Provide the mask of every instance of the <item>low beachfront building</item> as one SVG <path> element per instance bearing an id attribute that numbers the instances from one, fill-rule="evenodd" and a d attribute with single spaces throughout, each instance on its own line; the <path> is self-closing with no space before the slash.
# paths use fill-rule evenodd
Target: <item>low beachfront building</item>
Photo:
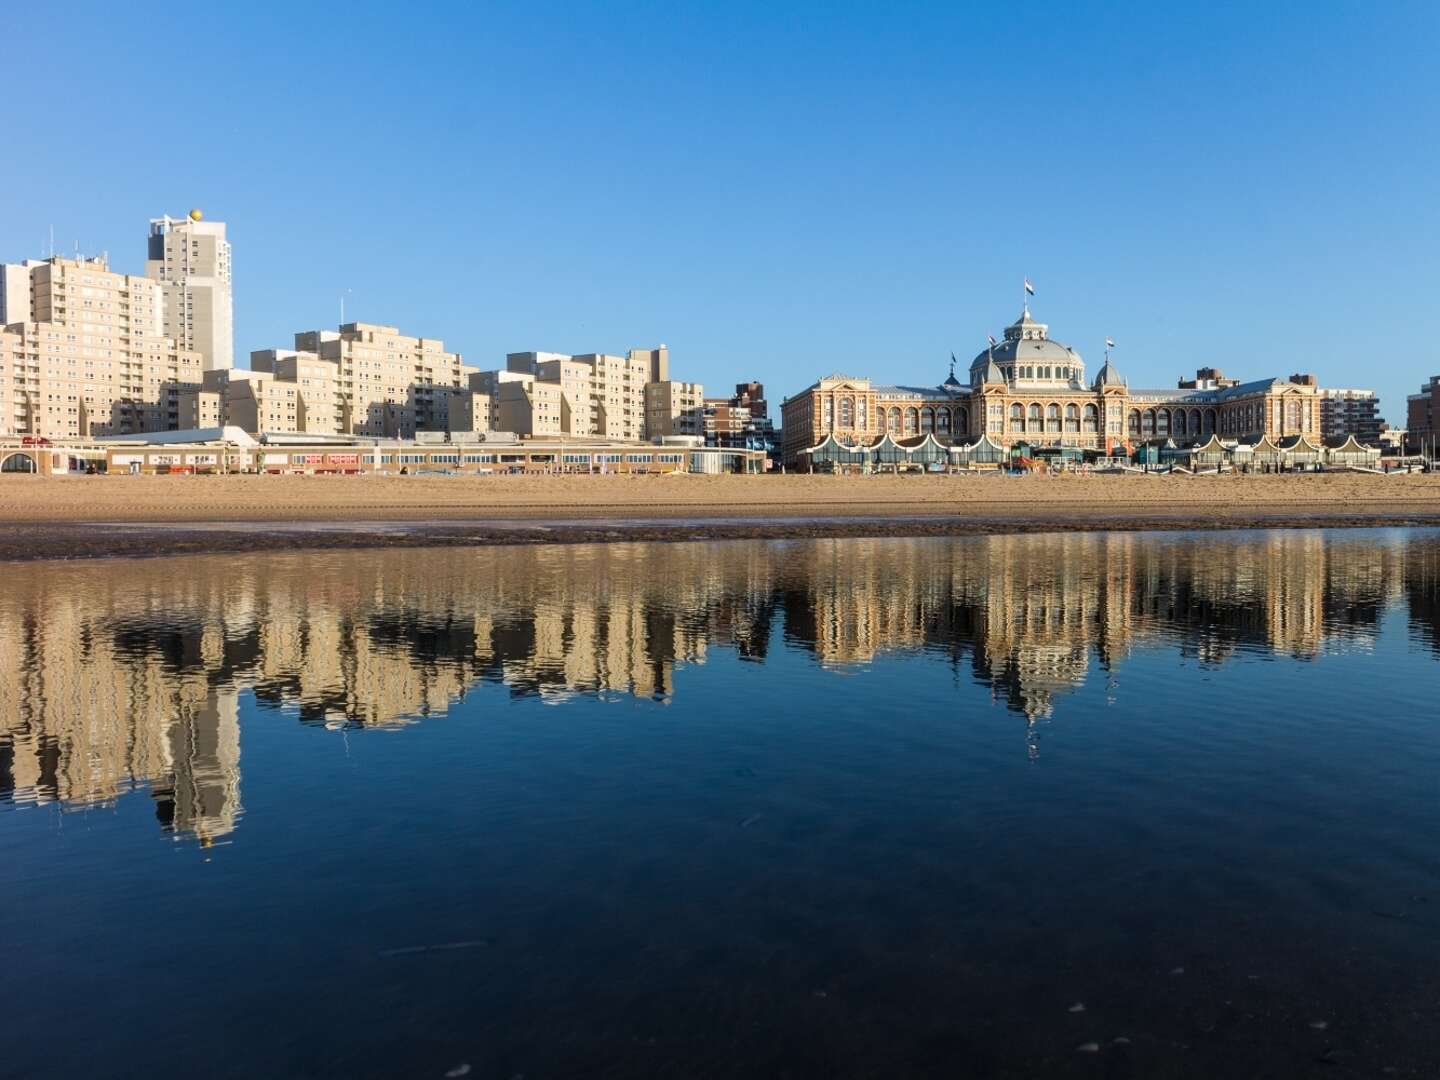
<path id="1" fill-rule="evenodd" d="M 508 433 L 433 434 L 414 440 L 365 439 L 342 435 L 327 436 L 293 432 L 252 435 L 237 426 L 90 440 L 0 439 L 0 474 L 56 476 L 97 473 L 114 475 L 329 474 L 560 474 L 605 475 L 763 473 L 767 457 L 762 449 L 706 447 L 700 437 L 678 436 L 643 442 L 573 437 L 522 439 Z"/>
<path id="2" fill-rule="evenodd" d="M 1214 436 L 1232 440 L 1302 436 L 1321 440 L 1320 392 L 1313 375 L 1295 375 L 1240 382 L 1207 367 L 1171 389 L 1133 389 L 1108 357 L 1092 380 L 1078 351 L 1050 337 L 1048 326 L 1033 319 L 1027 307 L 999 340 L 978 354 L 970 366 L 968 383 L 960 382 L 953 369 L 943 383 L 934 387 L 875 384 L 868 378 L 833 373 L 783 402 L 783 460 L 789 468 L 805 468 L 808 451 L 829 436 L 846 443 L 867 444 L 886 434 L 901 440 L 931 435 L 944 444 L 970 444 L 980 436 L 1021 453 L 1067 451 L 1078 457 L 1085 453 L 1130 455 L 1141 443 L 1174 441 L 1181 446 L 1202 444 Z"/>

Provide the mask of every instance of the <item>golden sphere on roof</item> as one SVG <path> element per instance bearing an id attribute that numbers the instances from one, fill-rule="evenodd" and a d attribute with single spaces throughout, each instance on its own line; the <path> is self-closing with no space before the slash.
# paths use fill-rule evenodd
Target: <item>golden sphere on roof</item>
<path id="1" fill-rule="evenodd" d="M 192 208 L 188 214 L 190 220 L 198 222 L 203 218 L 203 214 L 200 208 Z"/>

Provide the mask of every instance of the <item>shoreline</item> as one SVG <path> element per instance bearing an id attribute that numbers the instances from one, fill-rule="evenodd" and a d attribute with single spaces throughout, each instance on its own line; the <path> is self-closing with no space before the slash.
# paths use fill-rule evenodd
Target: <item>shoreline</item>
<path id="1" fill-rule="evenodd" d="M 1247 520 L 1188 520 L 1179 515 L 1118 516 L 1086 519 L 1046 515 L 999 517 L 893 517 L 637 520 L 519 520 L 459 523 L 335 522 L 259 522 L 238 529 L 233 521 L 187 523 L 59 522 L 0 525 L 0 563 L 148 558 L 223 554 L 622 543 L 676 543 L 718 541 L 889 538 L 937 538 L 1057 532 L 1208 532 L 1280 529 L 1440 527 L 1440 513 L 1412 514 L 1267 514 Z"/>
<path id="2" fill-rule="evenodd" d="M 714 540 L 956 536 L 1055 531 L 1177 531 L 1258 528 L 1440 527 L 1440 476 L 1327 473 L 1273 476 L 865 476 L 697 476 L 139 477 L 7 478 L 0 481 L 0 562 L 260 551 Z"/>

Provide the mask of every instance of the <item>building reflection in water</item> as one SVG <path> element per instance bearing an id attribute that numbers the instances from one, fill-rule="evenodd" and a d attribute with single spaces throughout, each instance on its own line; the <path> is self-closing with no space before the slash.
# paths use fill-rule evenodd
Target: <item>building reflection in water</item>
<path id="1" fill-rule="evenodd" d="M 1440 654 L 1440 540 L 1432 534 L 1268 533 L 1188 537 L 1116 533 L 990 537 L 960 540 L 838 540 L 415 550 L 11 566 L 0 605 L 0 801 L 102 805 L 137 787 L 147 788 L 163 827 L 209 845 L 234 831 L 241 811 L 239 695 L 333 728 L 399 726 L 444 712 L 478 682 L 556 703 L 574 694 L 641 696 L 669 702 L 677 666 L 703 663 L 711 647 L 763 661 L 777 631 L 786 647 L 808 651 L 824 666 L 854 667 L 901 649 L 935 655 L 982 684 L 1033 727 L 1097 669 L 1121 702 L 1114 674 L 1135 648 L 1165 644 L 1201 664 L 1218 665 L 1242 650 L 1305 658 L 1336 649 L 1368 648 L 1387 605 L 1406 603 L 1413 637 Z"/>

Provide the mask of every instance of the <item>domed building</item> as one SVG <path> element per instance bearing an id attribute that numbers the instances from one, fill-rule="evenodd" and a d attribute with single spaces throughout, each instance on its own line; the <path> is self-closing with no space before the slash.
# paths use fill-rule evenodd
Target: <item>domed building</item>
<path id="1" fill-rule="evenodd" d="M 1215 438 L 1239 442 L 1303 438 L 1320 442 L 1320 394 L 1313 376 L 1304 375 L 1239 382 L 1212 368 L 1200 369 L 1194 379 L 1180 379 L 1174 389 L 1133 389 L 1108 356 L 1096 376 L 1088 380 L 1084 359 L 1076 349 L 1050 337 L 1048 324 L 1037 321 L 1026 306 L 1014 323 L 973 358 L 967 386 L 955 376 L 953 358 L 949 377 L 936 387 L 875 384 L 868 378 L 839 374 L 829 375 L 782 402 L 782 455 L 788 467 L 807 467 L 807 452 L 830 439 L 842 446 L 867 447 L 888 436 L 897 442 L 918 444 L 930 438 L 945 445 L 968 444 L 982 437 L 1015 452 L 1129 453 L 1145 442 L 1199 445 Z"/>

